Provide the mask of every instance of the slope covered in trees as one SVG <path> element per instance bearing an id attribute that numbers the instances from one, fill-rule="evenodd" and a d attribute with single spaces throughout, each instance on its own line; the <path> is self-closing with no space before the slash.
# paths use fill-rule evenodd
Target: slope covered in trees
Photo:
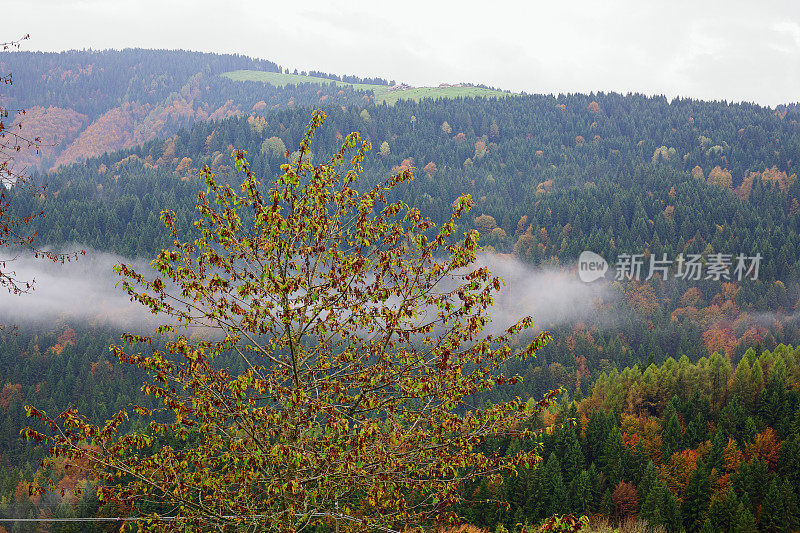
<path id="1" fill-rule="evenodd" d="M 797 498 L 800 493 L 800 362 L 800 349 L 780 344 L 774 350 L 748 349 L 736 365 L 718 351 L 693 363 L 686 357 L 666 359 L 661 365 L 638 366 L 599 373 L 582 400 L 566 393 L 561 403 L 533 423 L 532 428 L 552 426 L 556 429 L 540 436 L 542 463 L 536 469 L 518 468 L 518 473 L 493 486 L 478 482 L 462 485 L 465 500 L 492 499 L 498 503 L 476 505 L 467 503 L 460 511 L 473 524 L 495 530 L 499 524 L 512 531 L 520 524 L 536 524 L 552 514 L 574 513 L 617 520 L 633 518 L 664 526 L 667 531 L 738 531 L 742 523 L 752 531 L 793 531 L 799 522 Z M 86 481 L 58 467 L 39 470 L 36 459 L 42 453 L 16 435 L 28 422 L 21 413 L 23 404 L 33 401 L 51 413 L 71 403 L 100 421 L 133 402 L 141 404 L 144 400 L 136 391 L 144 375 L 109 361 L 106 346 L 116 336 L 106 329 L 80 333 L 64 327 L 42 335 L 25 330 L 17 337 L 5 337 L 0 355 L 15 373 L 40 380 L 35 384 L 4 381 L 0 398 L 3 441 L 13 445 L 3 450 L 0 516 L 101 516 L 115 511 L 107 508 L 98 515 L 99 504 L 91 491 L 72 497 L 71 490 L 84 487 Z M 50 479 L 65 492 L 30 498 L 26 489 L 32 481 Z M 517 443 L 495 441 L 486 443 L 484 451 L 516 453 Z"/>
<path id="2" fill-rule="evenodd" d="M 615 283 L 607 314 L 614 315 L 615 330 L 598 319 L 584 324 L 541 324 L 556 327 L 555 360 L 565 368 L 553 370 L 559 381 L 576 382 L 584 364 L 590 373 L 610 364 L 628 365 L 688 354 L 694 359 L 718 350 L 735 357 L 759 340 L 767 346 L 800 341 L 793 316 L 798 298 L 798 187 L 792 158 L 800 149 L 800 130 L 795 113 L 742 105 L 609 94 L 400 102 L 393 106 L 328 106 L 328 127 L 315 141 L 312 150 L 330 150 L 342 132 L 360 129 L 377 151 L 365 163 L 368 182 L 405 166 L 416 166 L 416 181 L 401 191 L 402 199 L 441 220 L 456 197 L 467 191 L 476 201 L 475 216 L 463 223 L 461 229 L 477 228 L 487 249 L 514 256 L 529 264 L 569 267 L 582 250 L 592 250 L 612 262 L 623 252 L 675 258 L 678 254 L 726 254 L 763 255 L 757 280 L 655 278 Z M 244 146 L 257 175 L 273 176 L 285 160 L 286 147 L 296 145 L 305 126 L 305 110 L 263 110 L 238 118 L 196 124 L 168 138 L 64 168 L 48 177 L 54 194 L 43 202 L 49 218 L 37 227 L 41 242 L 58 246 L 74 242 L 131 257 L 149 257 L 168 244 L 158 230 L 158 213 L 167 207 L 176 210 L 179 223 L 188 227 L 200 169 L 206 164 L 223 177 L 231 170 L 230 149 Z M 33 199 L 20 197 L 20 209 L 30 209 Z"/>
<path id="3" fill-rule="evenodd" d="M 2 100 L 6 106 L 33 109 L 33 115 L 24 117 L 26 127 L 40 135 L 47 146 L 42 155 L 27 149 L 21 157 L 30 167 L 41 166 L 46 169 L 100 155 L 108 151 L 130 147 L 154 138 L 172 135 L 181 127 L 191 126 L 195 121 L 216 120 L 249 113 L 254 110 L 358 101 L 365 95 L 363 91 L 357 92 L 350 87 L 291 85 L 282 87 L 260 84 L 241 84 L 219 75 L 237 68 L 271 72 L 283 70 L 273 62 L 236 55 L 225 55 L 179 51 L 127 49 L 120 51 L 71 51 L 59 53 L 24 52 L 4 53 L 0 58 L 0 75 L 14 71 L 15 84 L 4 89 Z"/>
<path id="4" fill-rule="evenodd" d="M 518 395 L 526 398 L 563 385 L 572 399 L 554 419 L 577 418 L 577 427 L 545 437 L 544 465 L 498 487 L 464 487 L 511 503 L 511 510 L 475 509 L 472 521 L 486 525 L 536 522 L 555 509 L 553 501 L 568 501 L 558 512 L 598 512 L 617 517 L 635 514 L 657 523 L 674 519 L 688 530 L 726 530 L 732 522 L 770 530 L 770 515 L 795 524 L 785 503 L 800 494 L 793 475 L 797 408 L 796 351 L 779 344 L 800 345 L 796 308 L 800 294 L 800 190 L 795 167 L 800 151 L 800 111 L 795 105 L 773 109 L 752 105 L 615 94 L 525 95 L 499 99 L 464 98 L 377 105 L 366 94 L 343 87 L 311 85 L 277 87 L 222 78 L 217 74 L 242 68 L 278 72 L 276 65 L 237 57 L 131 50 L 99 53 L 29 54 L 30 66 L 21 64 L 24 55 L 4 56 L 3 68 L 39 79 L 33 92 L 9 95 L 34 110 L 30 122 L 61 136 L 62 144 L 45 150 L 45 168 L 65 164 L 46 176 L 50 193 L 45 199 L 8 192 L 20 213 L 43 209 L 48 216 L 36 224 L 39 242 L 59 248 L 77 244 L 130 257 L 150 258 L 171 244 L 160 229 L 159 211 L 173 208 L 179 229 L 191 232 L 201 167 L 208 165 L 223 183 L 232 177 L 231 149 L 243 147 L 256 174 L 271 179 L 306 129 L 310 107 L 322 106 L 328 115 L 327 126 L 310 146 L 313 153 L 329 153 L 347 132 L 359 129 L 375 148 L 364 164 L 367 186 L 402 168 L 415 167 L 416 180 L 395 196 L 441 222 L 458 196 L 469 192 L 477 205 L 456 231 L 477 229 L 489 251 L 514 257 L 532 270 L 571 269 L 582 250 L 595 251 L 612 263 L 621 253 L 653 255 L 701 254 L 707 265 L 716 253 L 763 255 L 758 280 L 653 278 L 610 283 L 596 314 L 581 321 L 548 323 L 555 340 L 534 359 L 509 370 L 521 373 L 524 382 L 475 399 L 492 403 Z M 104 421 L 115 406 L 130 403 L 139 376 L 111 372 L 105 348 L 117 333 L 60 323 L 43 331 L 30 328 L 3 340 L 0 355 L 2 430 L 8 444 L 0 452 L 9 475 L 1 482 L 8 505 L 25 505 L 23 472 L 9 466 L 37 460 L 43 452 L 13 437 L 22 424 L 21 404 L 41 395 L 45 409 L 98 399 L 92 416 Z M 96 510 L 96 501 L 78 504 Z M 61 472 L 38 473 L 60 479 Z"/>
<path id="5" fill-rule="evenodd" d="M 599 375 L 590 395 L 581 401 L 566 401 L 541 421 L 546 424 L 574 419 L 575 425 L 556 424 L 557 430 L 542 437 L 544 463 L 536 469 L 524 469 L 494 488 L 482 483 L 465 486 L 464 490 L 477 498 L 495 498 L 501 505 L 472 506 L 464 511 L 474 524 L 495 528 L 499 523 L 511 529 L 521 523 L 537 523 L 555 513 L 601 515 L 618 519 L 637 517 L 671 531 L 795 531 L 800 523 L 798 496 L 800 492 L 800 375 L 800 350 L 781 344 L 772 351 L 748 350 L 736 366 L 718 352 L 693 364 L 686 358 L 666 360 L 661 366 L 635 367 Z M 513 452 L 514 444 L 496 442 L 488 446 L 501 452 Z"/>

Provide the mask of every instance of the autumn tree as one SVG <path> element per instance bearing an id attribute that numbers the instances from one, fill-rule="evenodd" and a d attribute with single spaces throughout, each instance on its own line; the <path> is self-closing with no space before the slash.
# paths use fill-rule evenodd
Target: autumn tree
<path id="1" fill-rule="evenodd" d="M 497 227 L 496 219 L 489 215 L 483 214 L 475 218 L 474 223 L 475 227 L 479 230 L 479 232 L 485 234 L 483 235 L 488 235 L 491 231 Z"/>
<path id="2" fill-rule="evenodd" d="M 380 146 L 379 151 L 380 156 L 385 159 L 390 153 L 390 148 L 387 141 L 383 141 Z"/>
<path id="3" fill-rule="evenodd" d="M 27 230 L 29 225 L 36 219 L 45 216 L 43 211 L 21 215 L 13 213 L 11 201 L 13 195 L 9 191 L 13 189 L 13 194 L 29 194 L 35 196 L 43 196 L 47 186 L 36 184 L 27 173 L 27 168 L 18 164 L 17 156 L 22 150 L 38 153 L 42 144 L 41 137 L 32 136 L 24 131 L 21 119 L 25 114 L 25 110 L 6 107 L 0 99 L 0 248 L 9 248 L 12 254 L 21 249 L 33 252 L 37 257 L 41 256 L 57 261 L 72 259 L 73 255 L 63 255 L 35 248 L 34 241 L 35 234 Z M 1 259 L 0 264 L 0 287 L 7 289 L 11 294 L 20 294 L 28 291 L 32 288 L 33 280 L 25 280 L 18 277 L 9 259 Z M 17 40 L 0 43 L 2 51 L 18 49 L 23 41 L 29 39 L 29 34 Z M 13 73 L 0 74 L 0 85 L 13 85 Z"/>
<path id="4" fill-rule="evenodd" d="M 732 184 L 732 178 L 731 173 L 727 169 L 723 169 L 719 166 L 716 166 L 710 171 L 707 179 L 707 183 L 723 188 L 730 188 Z"/>
<path id="5" fill-rule="evenodd" d="M 638 508 L 639 504 L 635 485 L 620 480 L 612 494 L 612 500 L 614 504 L 614 515 L 619 519 L 624 519 L 634 515 Z"/>
<path id="6" fill-rule="evenodd" d="M 150 421 L 148 431 L 123 431 L 124 411 L 102 426 L 93 425 L 72 407 L 54 417 L 28 406 L 29 414 L 47 423 L 47 435 L 27 428 L 29 438 L 44 440 L 52 451 L 98 481 L 101 501 L 112 501 L 136 515 L 149 515 L 158 530 L 246 530 L 297 531 L 336 521 L 343 530 L 404 529 L 451 516 L 463 482 L 480 479 L 496 485 L 502 475 L 539 462 L 538 448 L 527 445 L 504 457 L 478 447 L 488 437 L 531 439 L 528 421 L 550 403 L 556 393 L 550 391 L 539 403 L 517 399 L 479 409 L 466 406 L 463 399 L 519 378 L 501 374 L 500 367 L 514 357 L 528 358 L 551 339 L 545 331 L 519 345 L 519 338 L 533 323 L 526 317 L 497 336 L 482 336 L 493 294 L 503 283 L 484 267 L 471 267 L 479 248 L 475 231 L 454 237 L 455 221 L 473 205 L 469 195 L 456 200 L 452 217 L 438 228 L 417 210 L 388 199 L 394 187 L 414 179 L 408 167 L 366 192 L 355 188 L 370 144 L 354 132 L 328 161 L 314 166 L 308 161 L 309 145 L 326 115 L 316 111 L 295 157 L 268 188 L 262 187 L 239 149 L 233 151 L 236 168 L 245 175 L 240 190 L 218 183 L 208 168 L 203 171 L 207 186 L 197 199 L 199 237 L 191 243 L 180 240 L 173 212 L 161 213 L 175 246 L 160 252 L 152 264 L 157 273 L 151 280 L 128 265 L 116 266 L 130 297 L 166 319 L 158 332 L 168 335 L 163 350 L 155 338 L 125 334 L 126 345 L 111 348 L 122 361 L 151 371 L 142 391 L 163 401 L 162 413 L 135 407 L 134 412 Z M 177 518 L 163 522 L 151 502 L 161 502 L 161 509 Z M 146 354 L 131 351 L 136 343 L 148 346 Z M 182 327 L 199 327 L 191 337 Z"/>
<path id="7" fill-rule="evenodd" d="M 435 163 L 431 161 L 423 167 L 423 170 L 431 177 L 436 173 L 437 169 L 437 167 Z"/>
<path id="8" fill-rule="evenodd" d="M 270 161 L 283 161 L 286 156 L 286 147 L 282 139 L 278 137 L 270 137 L 263 142 L 261 146 L 261 153 L 265 155 Z"/>
<path id="9" fill-rule="evenodd" d="M 10 213 L 11 204 L 8 199 L 7 190 L 13 187 L 36 194 L 40 192 L 31 182 L 24 170 L 17 167 L 14 156 L 23 149 L 37 149 L 40 142 L 40 138 L 29 138 L 22 131 L 22 123 L 15 120 L 17 116 L 24 115 L 25 111 L 21 109 L 11 109 L 0 105 L 0 246 L 7 247 L 27 246 L 32 248 L 32 237 L 23 233 L 25 227 L 36 218 L 44 214 L 40 212 L 23 218 Z M 0 261 L 0 285 L 17 294 L 30 290 L 30 283 L 17 278 L 15 272 L 11 271 L 6 261 Z M 0 44 L 3 51 L 20 47 L 21 41 L 29 39 L 29 34 L 18 40 Z M 7 85 L 13 84 L 13 73 L 0 75 L 0 83 Z"/>

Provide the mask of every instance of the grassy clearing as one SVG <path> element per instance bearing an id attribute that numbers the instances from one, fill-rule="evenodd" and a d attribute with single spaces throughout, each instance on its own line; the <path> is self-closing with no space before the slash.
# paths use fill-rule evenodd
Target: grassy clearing
<path id="1" fill-rule="evenodd" d="M 281 87 L 291 84 L 309 83 L 314 84 L 334 84 L 338 86 L 352 86 L 355 90 L 368 91 L 373 91 L 375 96 L 375 103 L 385 103 L 392 105 L 399 100 L 413 100 L 443 98 L 474 97 L 505 97 L 513 94 L 494 90 L 475 87 L 423 87 L 392 91 L 386 85 L 352 84 L 318 77 L 249 70 L 238 70 L 221 74 L 234 81 L 257 81 Z"/>

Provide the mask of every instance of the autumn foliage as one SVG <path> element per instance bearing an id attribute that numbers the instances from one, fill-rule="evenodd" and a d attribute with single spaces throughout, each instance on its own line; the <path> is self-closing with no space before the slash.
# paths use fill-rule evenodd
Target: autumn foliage
<path id="1" fill-rule="evenodd" d="M 512 399 L 482 408 L 465 407 L 464 398 L 519 381 L 500 372 L 508 361 L 532 356 L 550 340 L 549 333 L 529 334 L 525 344 L 515 340 L 533 325 L 527 317 L 496 336 L 482 334 L 486 311 L 501 283 L 484 267 L 472 267 L 478 248 L 476 231 L 453 236 L 455 221 L 473 205 L 468 195 L 456 200 L 452 217 L 438 229 L 416 209 L 385 200 L 393 188 L 412 179 L 411 162 L 381 184 L 361 194 L 354 187 L 370 144 L 352 132 L 331 159 L 315 166 L 308 161 L 310 144 L 326 115 L 315 112 L 295 158 L 267 189 L 259 184 L 240 149 L 233 152 L 236 168 L 245 175 L 240 189 L 218 184 L 209 169 L 202 171 L 208 187 L 197 198 L 199 240 L 181 242 L 172 211 L 162 214 L 175 246 L 160 253 L 153 263 L 157 273 L 151 280 L 127 265 L 116 266 L 129 296 L 168 320 L 159 331 L 171 335 L 161 350 L 152 338 L 126 333 L 127 346 L 112 347 L 119 360 L 152 373 L 142 391 L 163 401 L 169 419 L 139 406 L 133 411 L 149 422 L 149 431 L 122 431 L 129 414 L 122 411 L 102 426 L 94 426 L 72 407 L 54 418 L 30 406 L 29 414 L 47 424 L 49 435 L 28 428 L 27 437 L 46 441 L 55 457 L 64 457 L 100 483 L 99 496 L 138 513 L 153 513 L 149 500 L 165 501 L 178 519 L 156 523 L 160 529 L 259 526 L 276 531 L 292 531 L 315 524 L 345 521 L 349 530 L 388 526 L 401 529 L 454 517 L 462 483 L 479 479 L 494 482 L 517 468 L 534 466 L 539 460 L 535 445 L 504 456 L 481 451 L 481 443 L 497 436 L 525 442 L 537 435 L 528 422 L 552 402 L 558 391 L 551 391 L 539 402 Z M 193 340 L 180 332 L 182 326 L 203 326 Z M 136 344 L 150 348 L 144 354 L 130 350 Z M 235 361 L 243 371 L 235 373 L 225 361 Z M 155 446 L 157 437 L 174 444 Z"/>

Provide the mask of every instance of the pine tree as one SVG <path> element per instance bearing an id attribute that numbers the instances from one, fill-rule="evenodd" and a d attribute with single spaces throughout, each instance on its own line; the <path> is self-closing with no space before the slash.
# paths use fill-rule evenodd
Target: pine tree
<path id="1" fill-rule="evenodd" d="M 564 504 L 567 500 L 567 492 L 561 471 L 561 465 L 559 460 L 555 453 L 551 453 L 547 461 L 542 469 L 543 497 L 544 495 L 543 508 L 545 517 L 557 514 L 562 513 Z"/>
<path id="2" fill-rule="evenodd" d="M 664 517 L 664 527 L 670 532 L 680 531 L 681 516 L 677 499 L 671 493 L 669 490 L 663 490 L 662 503 L 659 512 L 662 517 Z"/>
<path id="3" fill-rule="evenodd" d="M 683 437 L 680 422 L 676 413 L 673 413 L 668 420 L 663 435 L 663 462 L 668 462 L 673 453 L 681 451 L 683 442 Z"/>
<path id="4" fill-rule="evenodd" d="M 707 514 L 710 495 L 710 485 L 707 468 L 702 461 L 698 461 L 697 467 L 691 475 L 687 488 L 687 492 L 682 505 L 681 510 L 684 526 L 689 533 L 697 531 L 701 528 Z"/>
<path id="5" fill-rule="evenodd" d="M 707 518 L 703 527 L 704 530 L 729 533 L 734 530 L 737 510 L 739 506 L 739 502 L 734 491 L 730 489 L 725 493 L 724 498 L 718 498 L 713 500 L 710 506 Z"/>
<path id="6" fill-rule="evenodd" d="M 621 480 L 624 474 L 626 462 L 630 457 L 630 451 L 622 444 L 622 436 L 618 427 L 614 426 L 606 438 L 603 444 L 600 459 L 601 469 L 607 477 L 609 485 L 613 487 Z"/>
<path id="7" fill-rule="evenodd" d="M 735 517 L 733 533 L 758 533 L 758 529 L 756 520 L 752 513 L 744 504 L 740 504 Z"/>
<path id="8" fill-rule="evenodd" d="M 742 438 L 743 441 L 748 444 L 753 443 L 758 432 L 757 427 L 755 421 L 752 416 L 748 416 L 745 422 Z"/>
<path id="9" fill-rule="evenodd" d="M 589 474 L 587 470 L 582 470 L 579 475 L 574 478 L 570 484 L 570 491 L 571 512 L 580 515 L 584 515 L 590 512 L 590 506 L 592 499 L 591 483 Z"/>
<path id="10" fill-rule="evenodd" d="M 607 488 L 604 493 L 601 503 L 601 512 L 607 516 L 611 516 L 614 510 L 611 489 Z"/>
<path id="11" fill-rule="evenodd" d="M 787 526 L 790 531 L 796 531 L 799 526 L 800 528 L 800 507 L 798 504 L 798 498 L 796 492 L 792 487 L 788 480 L 785 480 L 782 485 L 781 490 L 784 499 L 784 503 L 787 511 L 786 520 Z"/>
<path id="12" fill-rule="evenodd" d="M 715 468 L 719 470 L 723 465 L 723 461 L 724 451 L 727 441 L 722 431 L 718 428 L 714 435 L 712 443 L 712 448 L 709 456 L 707 462 L 709 469 Z"/>
<path id="13" fill-rule="evenodd" d="M 561 441 L 558 447 L 561 460 L 562 470 L 564 474 L 564 479 L 570 481 L 576 478 L 583 468 L 584 464 L 584 460 L 579 441 L 574 431 L 568 430 L 560 433 L 559 436 Z"/>
<path id="14" fill-rule="evenodd" d="M 789 531 L 789 519 L 783 492 L 776 479 L 773 479 L 770 483 L 763 501 L 760 516 L 759 530 L 774 533 Z"/>

